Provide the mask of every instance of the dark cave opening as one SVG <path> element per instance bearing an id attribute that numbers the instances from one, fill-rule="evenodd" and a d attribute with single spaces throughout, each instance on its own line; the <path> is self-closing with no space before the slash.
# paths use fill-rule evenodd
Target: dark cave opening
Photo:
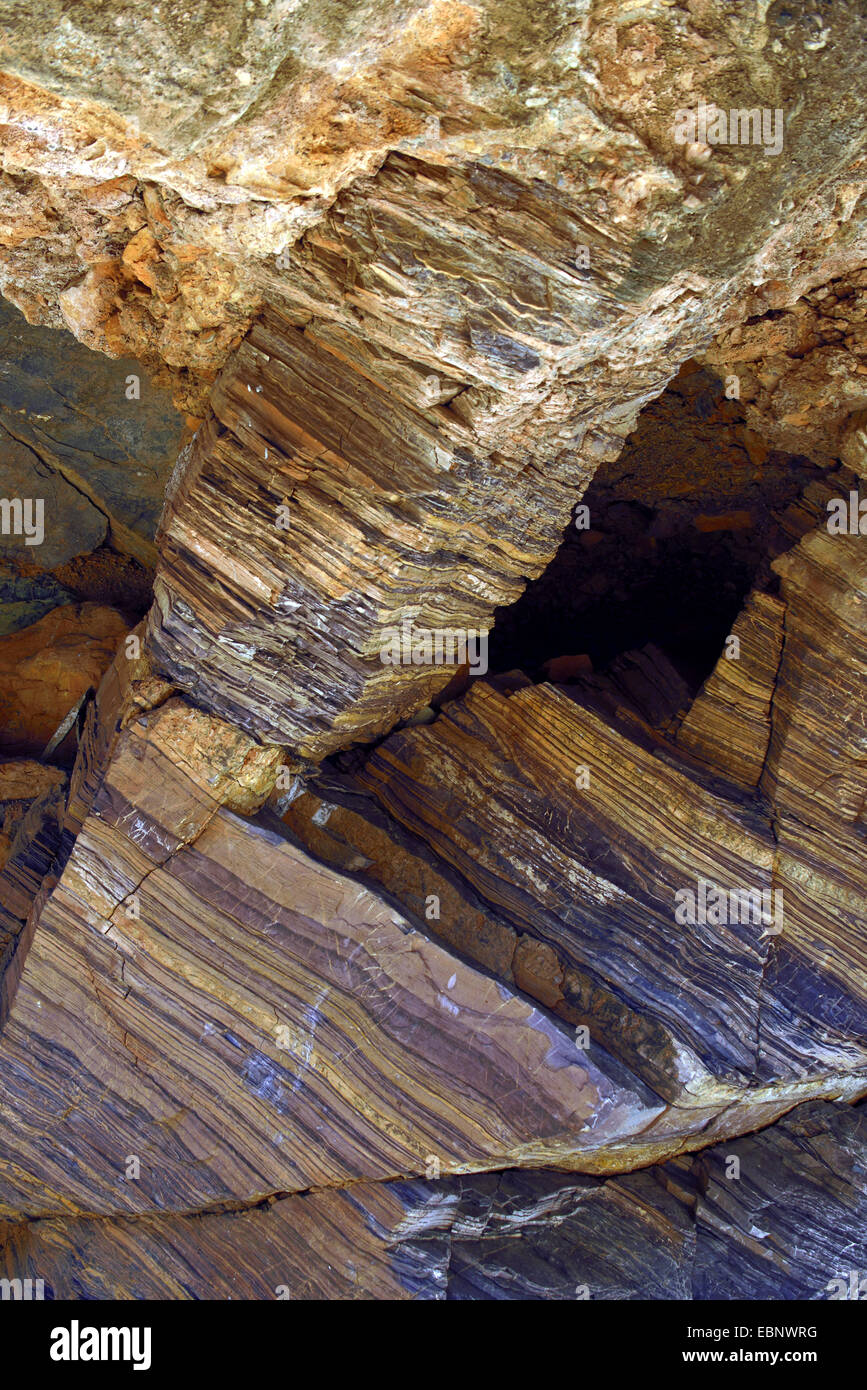
<path id="1" fill-rule="evenodd" d="M 740 401 L 726 399 L 722 380 L 690 360 L 662 395 L 644 409 L 619 458 L 598 470 L 554 559 L 514 605 L 497 610 L 489 641 L 489 663 L 492 674 L 520 668 L 536 682 L 549 678 L 569 682 L 569 663 L 559 663 L 556 676 L 544 668 L 549 661 L 569 656 L 588 658 L 595 672 L 604 671 L 618 655 L 653 644 L 659 647 L 694 694 L 712 669 L 748 592 L 754 586 L 774 593 L 777 581 L 770 564 L 792 541 L 780 523 L 782 514 L 823 471 L 808 459 L 771 450 L 747 428 Z"/>

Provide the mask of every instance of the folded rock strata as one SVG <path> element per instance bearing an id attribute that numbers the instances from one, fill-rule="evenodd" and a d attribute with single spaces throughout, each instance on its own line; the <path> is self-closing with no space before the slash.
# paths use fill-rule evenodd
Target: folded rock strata
<path id="1" fill-rule="evenodd" d="M 825 1048 L 823 1073 L 778 1086 L 721 1084 L 695 1064 L 665 1017 L 637 1023 L 643 1042 L 625 1067 L 595 1030 L 589 1044 L 553 1016 L 416 929 L 382 898 L 299 851 L 260 808 L 272 789 L 282 755 L 187 704 L 150 674 L 144 659 L 135 668 L 121 655 L 110 670 L 88 720 L 63 829 L 63 848 L 30 913 L 31 944 L 0 1044 L 5 1077 L 0 1150 L 0 1208 L 5 1216 L 198 1210 L 214 1203 L 366 1180 L 422 1175 L 433 1160 L 444 1174 L 539 1164 L 594 1173 L 627 1169 L 776 1118 L 804 1094 L 853 1095 L 867 1083 L 830 1043 Z M 688 1015 L 693 1034 L 723 1058 L 754 1066 L 752 1053 L 707 1002 L 712 1026 Z M 769 855 L 759 832 L 732 819 L 728 827 L 732 856 L 748 844 Z M 755 978 L 761 954 L 746 934 L 725 947 Z M 680 1067 L 675 1102 L 652 1086 Z M 129 1158 L 141 1160 L 140 1178 L 125 1178 Z M 466 703 L 470 710 L 485 692 L 477 685 Z"/>
<path id="2" fill-rule="evenodd" d="M 66 776 L 58 772 L 58 780 L 33 799 L 18 825 L 7 856 L 0 868 L 0 1030 L 5 1026 L 36 924 L 35 914 L 31 918 L 31 910 L 38 897 L 52 886 L 48 876 L 59 849 L 66 804 Z M 40 769 L 45 772 L 55 769 Z"/>
<path id="3" fill-rule="evenodd" d="M 576 209 L 553 198 L 545 199 L 492 171 L 456 172 L 395 155 L 370 186 L 356 192 L 294 251 L 284 297 L 266 309 L 214 387 L 210 413 L 178 464 L 163 522 L 150 639 L 157 661 L 186 693 L 249 732 L 316 761 L 354 739 L 375 738 L 428 702 L 461 661 L 434 668 L 382 661 L 396 628 L 488 632 L 494 609 L 518 598 L 526 578 L 540 573 L 600 461 L 616 457 L 642 406 L 711 331 L 716 312 L 707 284 L 698 319 L 644 285 L 641 298 L 615 242 L 602 255 L 598 282 L 586 296 L 571 251 L 582 234 Z M 529 261 L 503 227 L 520 216 L 544 223 L 547 237 Z M 508 315 L 486 288 L 468 322 L 466 301 L 490 276 L 499 277 Z M 403 261 L 382 248 L 399 245 Z"/>
<path id="4" fill-rule="evenodd" d="M 607 1058 L 581 1052 L 566 1029 L 412 930 L 382 901 L 301 854 L 265 826 L 245 821 L 226 808 L 263 800 L 276 757 L 239 735 L 222 776 L 207 752 L 214 721 L 170 698 L 151 713 L 135 717 L 113 736 L 111 756 L 59 881 L 40 911 L 38 927 L 0 1047 L 7 1084 L 4 1096 L 0 1199 L 4 1211 L 195 1209 L 212 1201 L 423 1171 L 432 1153 L 447 1172 L 544 1161 L 594 1169 L 677 1146 L 677 1140 L 642 1136 L 666 1107 Z M 123 1180 L 129 1154 L 140 1154 L 147 1171 L 137 1183 Z M 78 1155 L 73 1171 L 58 1153 L 70 1150 Z M 58 1069 L 56 1049 L 60 1037 L 67 1064 Z M 53 1114 L 48 1133 L 38 1115 Z"/>
<path id="5" fill-rule="evenodd" d="M 834 748 L 847 792 L 842 849 L 819 865 L 804 828 L 830 839 L 831 800 L 804 809 L 809 738 L 791 734 L 808 672 L 811 708 L 838 701 L 840 660 L 850 674 L 849 709 L 862 674 L 859 607 L 864 586 L 857 540 L 814 530 L 827 482 L 785 522 L 798 545 L 779 560 L 781 597 L 755 592 L 734 628 L 744 644 L 736 682 L 720 663 L 686 718 L 687 688 L 657 648 L 619 658 L 604 677 L 578 672 L 569 687 L 482 679 L 425 727 L 406 728 L 375 748 L 351 777 L 323 771 L 307 792 L 275 785 L 286 758 L 314 757 L 395 715 L 411 680 L 361 699 L 345 720 L 342 676 L 328 718 L 317 703 L 319 648 L 286 667 L 282 642 L 299 621 L 267 625 L 262 589 L 272 598 L 323 556 L 324 512 L 291 550 L 268 514 L 291 473 L 311 508 L 337 484 L 339 431 L 309 373 L 319 348 L 271 315 L 214 391 L 226 420 L 206 422 L 175 480 L 160 540 L 164 557 L 142 658 L 118 654 L 89 713 L 56 854 L 44 856 L 44 874 L 28 914 L 18 913 L 0 1056 L 9 1081 L 1 1115 L 0 1210 L 7 1219 L 183 1212 L 334 1186 L 421 1177 L 433 1161 L 445 1175 L 539 1165 L 597 1174 L 625 1171 L 771 1122 L 807 1097 L 855 1098 L 867 1090 L 863 965 L 857 929 L 862 875 L 848 864 L 862 806 L 858 733 L 847 720 Z M 701 883 L 787 897 L 780 936 L 755 914 L 732 925 L 676 920 L 677 894 Z M 324 623 L 334 571 L 322 566 L 315 589 L 295 599 L 311 634 Z M 741 711 L 742 762 L 723 762 L 732 711 Z M 383 437 L 372 396 L 355 392 L 353 410 Z M 215 605 L 210 645 L 202 642 L 192 605 Z M 247 421 L 259 412 L 271 432 L 259 459 Z M 273 375 L 268 394 L 247 389 L 252 362 Z M 270 665 L 237 650 L 251 636 L 274 654 Z M 281 453 L 263 502 L 264 448 Z M 439 446 L 419 427 L 429 463 Z M 177 693 L 191 686 L 205 710 Z"/>

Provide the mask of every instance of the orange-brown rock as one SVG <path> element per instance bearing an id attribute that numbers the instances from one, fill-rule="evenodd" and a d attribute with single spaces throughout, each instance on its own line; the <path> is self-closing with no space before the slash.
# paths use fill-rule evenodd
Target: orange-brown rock
<path id="1" fill-rule="evenodd" d="M 676 733 L 677 744 L 719 774 L 748 787 L 757 787 L 764 768 L 771 731 L 771 707 L 784 639 L 785 604 L 771 594 L 753 592 L 736 621 L 721 657 Z"/>
<path id="2" fill-rule="evenodd" d="M 829 462 L 843 456 L 846 440 L 852 440 L 859 414 L 867 405 L 867 314 L 864 296 L 867 271 L 862 268 L 811 291 L 781 313 L 758 315 L 748 323 L 724 331 L 702 358 L 724 377 L 736 377 L 738 398 L 745 408 L 747 422 L 754 436 L 775 448 Z"/>
<path id="3" fill-rule="evenodd" d="M 51 788 L 61 786 L 66 782 L 66 776 L 61 769 L 44 765 L 31 759 L 18 759 L 0 763 L 0 871 L 7 860 L 19 824 L 30 804 Z"/>
<path id="4" fill-rule="evenodd" d="M 12 0 L 5 36 L 2 83 L 5 168 L 0 286 L 33 319 L 68 328 L 95 349 L 144 358 L 171 379 L 187 408 L 199 415 L 209 387 L 263 299 L 292 304 L 306 265 L 291 255 L 305 231 L 336 272 L 341 290 L 328 296 L 332 317 L 348 289 L 358 296 L 360 315 L 400 294 L 402 268 L 432 297 L 459 308 L 466 282 L 473 313 L 443 362 L 443 380 L 466 380 L 465 363 L 557 291 L 547 266 L 553 202 L 562 199 L 575 220 L 570 261 L 589 243 L 588 332 L 579 356 L 590 395 L 608 367 L 594 312 L 620 290 L 630 325 L 661 309 L 655 351 L 687 320 L 696 331 L 762 314 L 793 302 L 801 292 L 862 264 L 854 217 L 860 180 L 858 126 L 863 20 L 857 5 L 841 4 L 819 21 L 811 14 L 658 5 L 639 15 L 604 0 L 578 24 L 562 2 L 533 13 L 514 5 L 357 0 L 350 15 L 231 3 L 214 13 L 188 10 L 172 26 L 122 6 L 107 22 L 100 6 L 76 9 L 73 41 L 53 9 L 35 25 L 20 0 Z M 441 266 L 417 256 L 408 217 L 396 222 L 378 197 L 381 172 L 407 155 L 420 161 L 420 204 L 436 222 L 434 188 L 444 170 L 453 182 L 452 212 L 472 229 L 450 252 L 447 287 L 431 285 Z M 686 102 L 744 100 L 750 92 L 786 114 L 785 146 L 778 159 L 750 146 L 685 147 L 675 139 L 675 114 Z M 328 212 L 349 200 L 363 188 L 362 229 L 386 251 L 374 275 L 353 257 L 345 269 Z M 495 254 L 499 241 L 527 259 L 519 296 L 504 299 Z M 509 194 L 496 216 L 500 233 L 485 244 L 472 219 L 498 181 Z M 437 339 L 413 293 L 406 312 L 435 350 Z M 599 269 L 613 272 L 602 296 L 592 283 Z M 395 346 L 406 358 L 403 324 L 394 326 Z M 487 265 L 481 276 L 471 265 L 477 245 Z M 561 346 L 552 323 L 549 347 Z"/>
<path id="5" fill-rule="evenodd" d="M 125 619 L 113 609 L 87 603 L 59 607 L 31 626 L 0 638 L 0 748 L 7 755 L 40 756 L 71 708 L 91 688 L 96 689 L 128 628 Z M 72 733 L 56 752 L 59 757 L 76 744 Z"/>

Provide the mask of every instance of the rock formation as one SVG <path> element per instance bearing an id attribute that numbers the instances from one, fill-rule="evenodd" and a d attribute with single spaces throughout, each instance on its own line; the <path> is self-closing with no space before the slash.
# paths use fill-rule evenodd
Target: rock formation
<path id="1" fill-rule="evenodd" d="M 3 32 L 0 311 L 0 750 L 0 1279 L 43 1280 L 57 1299 L 857 1299 L 867 1262 L 867 872 L 867 548 L 867 278 L 860 6 L 843 2 L 825 19 L 770 5 L 527 6 L 417 2 L 326 8 L 211 4 L 171 19 L 43 0 L 37 29 L 14 0 Z"/>

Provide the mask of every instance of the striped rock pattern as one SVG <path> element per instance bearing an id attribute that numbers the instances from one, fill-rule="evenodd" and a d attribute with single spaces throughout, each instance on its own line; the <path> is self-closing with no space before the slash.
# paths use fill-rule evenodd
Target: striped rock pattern
<path id="1" fill-rule="evenodd" d="M 756 788 L 763 772 L 771 733 L 771 704 L 782 651 L 784 604 L 772 595 L 753 591 L 731 630 L 738 643 L 737 655 L 723 654 L 675 734 L 677 745 L 710 767 L 714 772 L 747 788 Z"/>
<path id="2" fill-rule="evenodd" d="M 722 267 L 715 226 L 725 218 L 726 200 L 711 211 L 700 235 L 704 273 L 682 251 L 693 244 L 694 226 L 664 247 L 648 242 L 646 219 L 606 216 L 607 200 L 564 177 L 556 185 L 471 160 L 431 159 L 404 151 L 391 153 L 373 177 L 361 179 L 289 249 L 263 281 L 267 303 L 213 388 L 207 417 L 180 459 L 158 542 L 161 558 L 150 625 L 151 648 L 162 670 L 193 700 L 258 737 L 315 761 L 352 741 L 377 738 L 427 702 L 461 662 L 431 667 L 383 665 L 379 654 L 394 627 L 488 631 L 496 607 L 512 602 L 545 567 L 599 463 L 616 458 L 641 409 L 738 308 L 753 312 L 757 295 L 748 274 Z M 633 141 L 609 130 L 602 165 L 614 155 L 630 167 L 639 156 Z M 663 196 L 672 172 L 656 162 L 642 174 L 645 195 Z M 808 230 L 800 227 L 785 248 L 777 237 L 766 252 L 781 269 Z"/>
<path id="3" fill-rule="evenodd" d="M 863 767 L 857 691 L 863 687 L 863 557 L 858 539 L 814 530 L 775 565 L 783 576 L 782 598 L 753 595 L 735 629 L 744 634 L 743 668 L 723 657 L 683 728 L 709 730 L 700 762 L 613 698 L 605 707 L 591 681 L 562 688 L 546 685 L 498 691 L 495 682 L 476 682 L 465 697 L 447 704 L 433 724 L 397 732 L 376 748 L 356 774 L 321 773 L 304 795 L 272 799 L 295 835 L 336 866 L 384 889 L 419 922 L 592 1034 L 674 1104 L 737 1097 L 759 1084 L 778 1096 L 833 1083 L 863 1087 L 867 1045 L 867 962 L 864 955 Z M 766 893 L 763 918 L 752 908 L 693 922 L 676 911 L 685 889 L 699 894 L 701 880 L 709 891 Z M 744 732 L 741 788 L 721 776 L 725 721 L 734 719 L 735 680 L 743 691 Z"/>
<path id="4" fill-rule="evenodd" d="M 51 867 L 60 845 L 61 829 L 65 811 L 65 776 L 57 770 L 39 768 L 41 772 L 58 772 L 58 782 L 31 803 L 18 826 L 8 858 L 0 870 L 0 1031 L 5 1025 L 36 922 L 29 921 L 31 907 Z"/>
<path id="5" fill-rule="evenodd" d="M 552 949 L 565 972 L 561 991 L 612 1049 L 673 1099 L 683 1087 L 690 1095 L 735 1095 L 745 1086 L 865 1071 L 864 997 L 859 987 L 857 944 L 848 947 L 849 977 L 825 975 L 821 957 L 799 959 L 801 987 L 794 983 L 796 962 L 789 962 L 793 982 L 782 1005 L 768 988 L 768 960 L 789 950 L 787 935 L 767 934 L 762 922 L 682 925 L 675 919 L 676 893 L 703 880 L 722 889 L 775 891 L 779 852 L 763 806 L 704 786 L 693 771 L 652 745 L 641 747 L 547 684 L 505 696 L 477 683 L 464 700 L 448 706 L 432 726 L 397 733 L 375 750 L 357 780 L 397 822 L 429 846 L 497 917 Z M 807 880 L 799 889 L 816 914 L 825 910 Z M 817 1010 L 809 1024 L 803 1009 Z"/>
<path id="6" fill-rule="evenodd" d="M 867 1190 L 864 1164 L 867 1118 L 864 1107 L 818 1104 L 803 1105 L 770 1130 L 646 1171 L 607 1179 L 532 1171 L 375 1183 L 271 1199 L 254 1207 L 187 1217 L 155 1214 L 136 1218 L 51 1218 L 0 1227 L 0 1278 L 43 1279 L 53 1298 L 330 1300 L 617 1299 L 834 1299 L 858 1297 L 860 1280 L 867 1277 Z"/>
<path id="7" fill-rule="evenodd" d="M 39 922 L 0 1045 L 5 1077 L 0 1150 L 0 1209 L 4 1212 L 194 1210 L 213 1201 L 424 1171 L 432 1154 L 446 1171 L 546 1162 L 587 1170 L 615 1168 L 680 1147 L 682 1129 L 698 1132 L 708 1117 L 695 1111 L 680 1124 L 665 1115 L 665 1104 L 596 1047 L 582 1051 L 568 1029 L 416 932 L 382 901 L 299 852 L 268 825 L 244 819 L 226 806 L 266 754 L 250 741 L 236 753 L 234 777 L 221 779 L 196 759 L 205 745 L 198 713 L 192 710 L 193 737 L 175 697 L 122 725 L 111 705 L 102 712 L 112 738 L 109 768 L 93 784 L 90 806 L 53 894 L 35 904 Z M 129 1155 L 142 1157 L 141 1181 L 124 1180 Z"/>

